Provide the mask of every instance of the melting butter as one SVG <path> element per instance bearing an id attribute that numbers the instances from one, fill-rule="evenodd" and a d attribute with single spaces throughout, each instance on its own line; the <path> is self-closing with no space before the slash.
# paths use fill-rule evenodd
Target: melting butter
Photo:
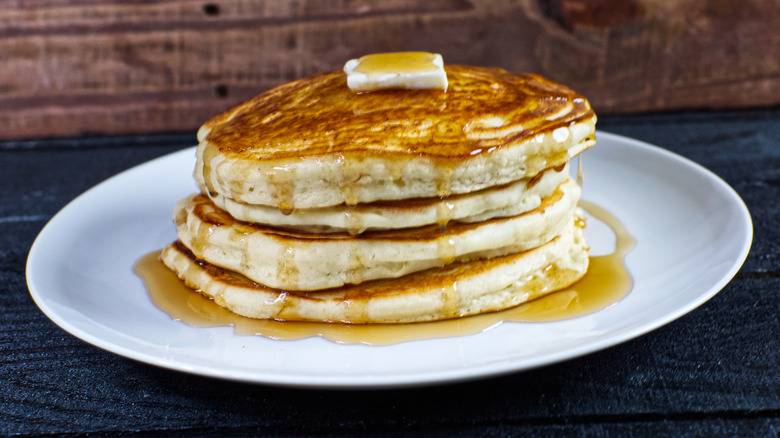
<path id="1" fill-rule="evenodd" d="M 446 73 L 443 66 L 443 60 L 441 55 L 427 52 L 393 52 L 367 55 L 357 59 L 351 59 L 344 65 L 344 71 L 347 75 L 347 84 L 351 90 L 360 92 L 387 89 L 438 89 L 446 91 L 448 85 Z"/>

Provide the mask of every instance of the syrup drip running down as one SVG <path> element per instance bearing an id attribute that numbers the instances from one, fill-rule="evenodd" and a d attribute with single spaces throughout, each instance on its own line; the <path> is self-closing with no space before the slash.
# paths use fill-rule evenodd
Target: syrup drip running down
<path id="1" fill-rule="evenodd" d="M 602 221 L 612 229 L 616 237 L 615 250 L 610 254 L 591 257 L 588 272 L 580 281 L 569 287 L 511 309 L 487 314 L 442 321 L 405 324 L 367 324 L 363 325 L 269 321 L 246 318 L 235 314 L 188 288 L 159 259 L 159 252 L 149 253 L 137 262 L 133 270 L 144 282 L 152 302 L 173 319 L 194 327 L 215 327 L 232 326 L 237 335 L 255 335 L 278 340 L 294 340 L 312 337 L 322 337 L 338 343 L 353 344 L 386 345 L 416 340 L 460 336 L 482 332 L 503 323 L 517 322 L 526 323 L 563 320 L 583 316 L 609 307 L 628 294 L 634 284 L 623 259 L 636 243 L 621 223 L 607 211 L 591 203 L 582 201 L 581 206 L 594 218 Z M 453 290 L 443 290 L 442 294 L 447 298 Z"/>

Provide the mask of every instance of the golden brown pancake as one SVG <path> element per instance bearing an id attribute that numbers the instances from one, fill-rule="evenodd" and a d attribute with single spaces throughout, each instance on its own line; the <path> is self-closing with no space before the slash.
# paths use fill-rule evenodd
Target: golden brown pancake
<path id="1" fill-rule="evenodd" d="M 429 321 L 470 315 L 509 308 L 569 286 L 583 276 L 588 266 L 587 249 L 582 238 L 581 220 L 574 217 L 561 235 L 546 244 L 528 251 L 482 260 L 454 264 L 408 275 L 397 279 L 376 281 L 313 292 L 289 291 L 270 288 L 254 282 L 234 272 L 217 267 L 197 258 L 181 243 L 175 242 L 163 249 L 162 259 L 189 287 L 213 298 L 216 303 L 240 315 L 255 318 L 295 321 L 310 321 L 356 323 L 395 323 Z"/>
<path id="2" fill-rule="evenodd" d="M 316 290 L 383 278 L 395 278 L 411 273 L 461 260 L 493 257 L 526 250 L 542 245 L 561 234 L 574 215 L 580 194 L 580 187 L 570 179 L 563 183 L 535 209 L 520 215 L 471 223 L 452 222 L 443 230 L 438 225 L 398 230 L 372 231 L 356 236 L 345 233 L 305 233 L 237 221 L 202 195 L 186 198 L 176 206 L 175 221 L 179 238 L 198 258 L 241 274 L 263 285 L 290 290 Z"/>
<path id="3" fill-rule="evenodd" d="M 216 303 L 244 316 L 284 320 L 389 323 L 427 321 L 505 309 L 570 285 L 585 274 L 589 260 L 582 234 L 583 222 L 575 212 L 580 190 L 565 168 L 570 159 L 593 145 L 596 117 L 586 99 L 564 86 L 534 74 L 513 74 L 497 68 L 446 66 L 447 89 L 350 91 L 344 72 L 322 73 L 274 88 L 206 122 L 199 131 L 194 177 L 202 193 L 185 198 L 176 206 L 175 221 L 179 240 L 163 249 L 162 259 L 188 286 L 214 298 Z"/>
<path id="4" fill-rule="evenodd" d="M 563 165 L 573 156 L 592 145 L 596 117 L 586 99 L 562 85 L 533 74 L 512 74 L 500 69 L 457 66 L 446 66 L 449 90 L 386 90 L 357 94 L 347 87 L 344 72 L 323 73 L 274 88 L 207 122 L 200 130 L 195 177 L 204 192 L 213 192 L 238 202 L 276 207 L 286 211 L 296 208 L 312 208 L 387 200 L 446 196 L 471 192 L 533 176 L 544 169 Z"/>
<path id="5" fill-rule="evenodd" d="M 246 222 L 271 225 L 275 227 L 313 233 L 342 233 L 359 234 L 367 230 L 379 230 L 413 228 L 430 225 L 446 226 L 450 221 L 467 222 L 478 222 L 499 217 L 515 216 L 537 208 L 542 199 L 552 194 L 569 176 L 569 166 L 560 167 L 546 170 L 530 178 L 525 178 L 511 183 L 474 192 L 442 198 L 423 198 L 394 201 L 381 201 L 350 206 L 342 205 L 319 208 L 298 208 L 291 212 L 284 212 L 277 208 L 253 204 L 240 203 L 215 193 L 206 193 L 215 205 L 224 210 L 236 219 Z"/>

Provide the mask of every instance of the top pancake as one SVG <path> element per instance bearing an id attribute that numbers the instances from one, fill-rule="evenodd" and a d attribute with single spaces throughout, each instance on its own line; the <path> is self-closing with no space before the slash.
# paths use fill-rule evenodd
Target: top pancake
<path id="1" fill-rule="evenodd" d="M 596 117 L 586 99 L 562 85 L 533 74 L 513 74 L 500 69 L 458 66 L 446 66 L 449 90 L 390 90 L 356 93 L 348 89 L 344 72 L 324 73 L 289 83 L 268 91 L 209 121 L 200 129 L 195 176 L 203 191 L 210 191 L 240 202 L 277 207 L 284 210 L 424 197 L 442 197 L 479 190 L 529 177 L 547 168 L 561 165 L 592 144 Z"/>

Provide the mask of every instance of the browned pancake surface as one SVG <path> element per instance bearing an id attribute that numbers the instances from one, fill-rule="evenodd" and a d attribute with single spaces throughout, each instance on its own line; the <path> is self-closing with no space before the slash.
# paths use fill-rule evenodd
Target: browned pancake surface
<path id="1" fill-rule="evenodd" d="M 344 72 L 324 73 L 289 83 L 265 92 L 206 123 L 204 127 L 212 129 L 206 138 L 226 156 L 241 159 L 269 160 L 338 154 L 364 156 L 379 154 L 461 160 L 565 126 L 595 118 L 587 100 L 566 87 L 534 74 L 513 74 L 501 69 L 458 66 L 446 66 L 450 86 L 446 92 L 438 90 L 389 90 L 364 93 L 356 93 L 348 89 Z"/>

